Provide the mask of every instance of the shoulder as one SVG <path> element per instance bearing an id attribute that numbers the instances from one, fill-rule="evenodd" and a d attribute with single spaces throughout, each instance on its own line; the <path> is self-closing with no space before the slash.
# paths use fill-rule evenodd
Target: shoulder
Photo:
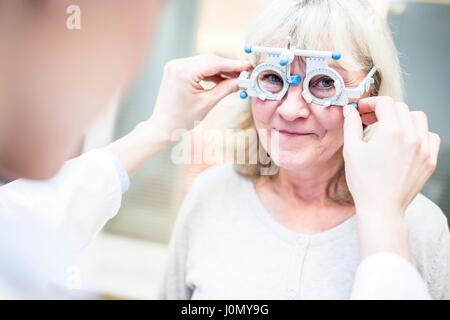
<path id="1" fill-rule="evenodd" d="M 426 282 L 430 292 L 433 298 L 438 299 L 445 297 L 449 297 L 450 291 L 450 275 L 449 271 L 450 265 L 450 236 L 447 219 L 440 208 L 428 198 L 421 194 L 419 194 L 410 205 L 407 210 L 405 218 L 408 225 L 410 235 L 411 251 L 414 263 L 420 273 Z"/>
<path id="2" fill-rule="evenodd" d="M 432 201 L 422 194 L 418 194 L 407 209 L 405 217 L 407 223 L 410 229 L 411 236 L 422 236 L 426 238 L 438 237 L 440 233 L 446 231 L 448 228 L 447 218 L 439 207 Z"/>
<path id="3" fill-rule="evenodd" d="M 250 180 L 241 176 L 237 173 L 232 165 L 223 165 L 210 168 L 201 173 L 194 181 L 187 194 L 182 205 L 180 215 L 189 216 L 192 218 L 196 217 L 201 219 L 205 215 L 211 216 L 213 214 L 217 217 L 220 212 L 226 212 L 230 205 L 239 201 L 240 197 L 244 196 L 244 192 L 251 184 Z"/>

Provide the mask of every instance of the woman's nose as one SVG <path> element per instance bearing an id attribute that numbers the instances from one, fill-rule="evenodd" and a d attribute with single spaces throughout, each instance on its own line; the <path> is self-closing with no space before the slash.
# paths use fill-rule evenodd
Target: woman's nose
<path id="1" fill-rule="evenodd" d="M 282 101 L 280 105 L 277 109 L 277 113 L 283 118 L 288 121 L 293 121 L 299 118 L 308 118 L 311 112 L 308 104 L 304 99 L 301 93 L 301 85 L 298 86 L 289 88 L 289 89 Z"/>

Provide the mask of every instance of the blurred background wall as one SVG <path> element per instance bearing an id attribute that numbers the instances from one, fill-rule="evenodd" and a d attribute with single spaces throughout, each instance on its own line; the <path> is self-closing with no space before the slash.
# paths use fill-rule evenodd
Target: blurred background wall
<path id="1" fill-rule="evenodd" d="M 169 149 L 152 161 L 132 179 L 131 188 L 124 197 L 123 206 L 118 216 L 108 223 L 103 233 L 90 248 L 89 254 L 97 257 L 99 276 L 88 280 L 93 289 L 114 297 L 133 298 L 151 298 L 154 294 L 163 271 L 168 242 L 179 205 L 195 173 L 202 169 L 171 164 Z M 202 53 L 214 53 L 229 57 L 240 57 L 245 40 L 245 33 L 252 19 L 269 0 L 168 0 L 160 25 L 160 31 L 156 42 L 140 77 L 128 97 L 122 101 L 114 101 L 109 111 L 102 116 L 87 135 L 85 150 L 102 145 L 129 132 L 137 123 L 150 116 L 158 89 L 164 64 L 171 59 Z M 425 188 L 423 192 L 438 204 L 446 214 L 450 215 L 450 127 L 447 123 L 450 118 L 450 89 L 447 79 L 450 75 L 450 64 L 448 56 L 450 49 L 450 1 L 392 1 L 374 0 L 375 5 L 387 16 L 397 44 L 404 73 L 406 89 L 406 101 L 413 110 L 424 110 L 429 116 L 431 129 L 442 136 L 442 148 L 437 171 Z M 239 116 L 242 110 L 239 99 L 235 95 L 223 100 L 205 122 L 224 128 Z"/>
<path id="2" fill-rule="evenodd" d="M 414 110 L 422 110 L 426 112 L 429 118 L 430 128 L 441 136 L 442 144 L 437 170 L 423 190 L 425 194 L 439 205 L 448 217 L 450 213 L 450 126 L 448 122 L 450 118 L 450 85 L 447 81 L 450 74 L 450 63 L 449 59 L 450 47 L 450 8 L 449 1 L 397 1 L 392 4 L 388 14 L 388 20 L 391 26 L 396 44 L 400 52 L 400 58 L 403 69 L 407 104 Z"/>

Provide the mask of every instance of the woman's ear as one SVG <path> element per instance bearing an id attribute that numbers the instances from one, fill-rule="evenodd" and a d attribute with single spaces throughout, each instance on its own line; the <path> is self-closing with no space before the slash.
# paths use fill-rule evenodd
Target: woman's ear
<path id="1" fill-rule="evenodd" d="M 374 75 L 373 77 L 374 81 L 374 83 L 371 87 L 370 94 L 370 96 L 378 96 L 380 87 L 381 87 L 381 82 L 382 80 L 381 73 L 377 70 Z"/>

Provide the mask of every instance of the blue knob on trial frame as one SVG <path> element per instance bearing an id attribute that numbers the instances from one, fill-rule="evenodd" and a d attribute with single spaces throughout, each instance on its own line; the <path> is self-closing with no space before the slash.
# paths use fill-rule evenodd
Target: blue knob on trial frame
<path id="1" fill-rule="evenodd" d="M 279 62 L 279 64 L 283 67 L 289 64 L 289 59 L 287 58 L 282 58 Z"/>
<path id="2" fill-rule="evenodd" d="M 289 85 L 294 86 L 295 86 L 301 83 L 302 79 L 301 75 L 292 75 L 288 81 L 287 81 Z"/>
<path id="3" fill-rule="evenodd" d="M 335 51 L 335 52 L 332 53 L 332 59 L 335 60 L 339 60 L 342 56 L 340 52 Z"/>
<path id="4" fill-rule="evenodd" d="M 242 91 L 242 93 L 241 91 L 239 95 L 240 97 L 240 98 L 244 100 L 245 99 L 248 97 L 248 93 L 246 91 Z"/>
<path id="5" fill-rule="evenodd" d="M 252 52 L 252 47 L 250 46 L 245 46 L 244 48 L 244 52 L 247 54 L 251 54 Z"/>

